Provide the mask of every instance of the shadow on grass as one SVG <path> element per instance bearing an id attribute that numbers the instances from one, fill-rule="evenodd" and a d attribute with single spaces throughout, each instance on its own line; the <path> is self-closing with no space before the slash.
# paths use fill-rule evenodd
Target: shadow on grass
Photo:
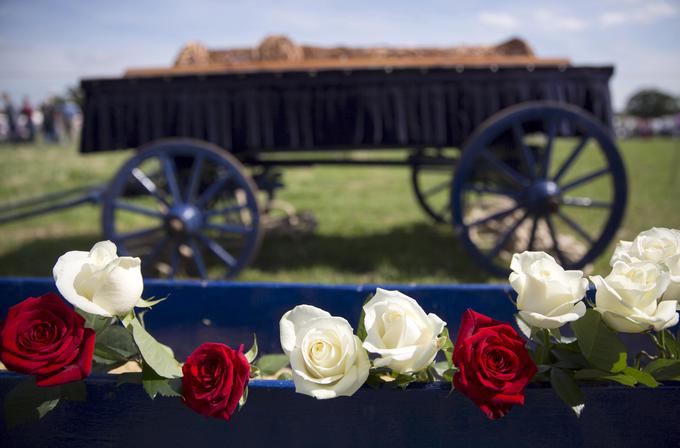
<path id="1" fill-rule="evenodd" d="M 34 240 L 0 256 L 0 276 L 51 277 L 54 265 L 59 257 L 69 250 L 88 250 L 95 243 L 101 239 L 101 235 L 93 233 L 74 236 L 51 238 L 38 238 Z"/>
<path id="2" fill-rule="evenodd" d="M 290 271 L 295 276 L 305 277 L 304 270 L 310 269 L 309 278 L 302 281 L 321 281 L 314 278 L 311 269 L 317 267 L 328 268 L 340 274 L 347 275 L 388 277 L 398 279 L 393 282 L 418 282 L 424 278 L 430 281 L 453 282 L 487 282 L 491 277 L 482 271 L 459 246 L 452 232 L 448 227 L 421 223 L 412 225 L 387 228 L 382 232 L 356 236 L 330 235 L 312 235 L 299 238 L 267 234 L 252 266 L 264 273 L 276 273 Z M 53 266 L 59 256 L 70 250 L 87 250 L 97 241 L 101 239 L 100 235 L 95 233 L 67 237 L 38 239 L 0 256 L 0 276 L 51 276 Z"/>
<path id="3" fill-rule="evenodd" d="M 300 269 L 313 266 L 321 266 L 330 268 L 340 273 L 363 275 L 373 272 L 388 273 L 389 277 L 400 278 L 400 282 L 410 281 L 417 282 L 422 278 L 440 278 L 442 282 L 486 282 L 492 277 L 477 266 L 463 250 L 450 229 L 446 226 L 437 226 L 425 223 L 418 223 L 410 225 L 386 228 L 384 232 L 355 236 L 331 235 L 315 235 L 298 239 L 273 235 L 267 235 L 253 266 L 264 272 L 276 272 L 289 269 Z"/>

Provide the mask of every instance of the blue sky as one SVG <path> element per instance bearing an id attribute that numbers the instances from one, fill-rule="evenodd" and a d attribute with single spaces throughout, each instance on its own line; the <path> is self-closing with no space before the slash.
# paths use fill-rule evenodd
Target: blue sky
<path id="1" fill-rule="evenodd" d="M 569 2 L 545 1 L 403 1 L 315 0 L 277 1 L 255 0 L 235 2 L 211 0 L 152 0 L 82 1 L 0 0 L 0 90 L 8 90 L 16 99 L 26 93 L 35 101 L 75 83 L 82 77 L 120 75 L 127 66 L 168 66 L 184 43 L 195 39 L 210 47 L 253 46 L 270 33 L 285 33 L 297 42 L 326 45 L 343 44 L 354 45 L 445 46 L 459 44 L 492 44 L 516 35 L 525 38 L 540 56 L 567 56 L 576 64 L 614 64 L 617 70 L 612 85 L 615 107 L 621 108 L 630 94 L 639 88 L 655 86 L 680 95 L 680 0 L 573 0 Z"/>

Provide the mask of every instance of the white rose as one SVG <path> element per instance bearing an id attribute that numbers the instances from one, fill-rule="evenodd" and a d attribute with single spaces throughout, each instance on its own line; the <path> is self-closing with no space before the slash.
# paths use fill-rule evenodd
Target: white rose
<path id="1" fill-rule="evenodd" d="M 652 228 L 638 234 L 632 242 L 624 241 L 619 242 L 610 261 L 611 267 L 618 261 L 622 261 L 628 264 L 643 261 L 658 263 L 668 268 L 671 275 L 668 291 L 663 296 L 664 300 L 680 299 L 680 230 L 665 228 Z"/>
<path id="2" fill-rule="evenodd" d="M 669 270 L 670 278 L 670 283 L 663 296 L 663 300 L 673 300 L 680 301 L 680 253 L 670 257 L 666 261 L 666 265 Z"/>
<path id="3" fill-rule="evenodd" d="M 660 228 L 652 228 L 638 234 L 632 242 L 620 241 L 615 250 L 610 263 L 613 266 L 615 262 L 620 260 L 625 262 L 636 261 L 647 261 L 659 263 L 664 263 L 670 257 L 680 253 L 680 232 L 674 229 Z"/>
<path id="4" fill-rule="evenodd" d="M 116 253 L 116 245 L 109 241 L 103 241 L 95 244 L 89 252 L 81 251 L 70 251 L 60 257 L 52 270 L 57 288 L 67 301 L 85 312 L 107 317 L 124 315 L 134 308 L 135 304 L 140 300 L 143 289 L 143 281 L 141 271 L 141 263 L 139 258 L 125 257 L 118 257 Z"/>
<path id="5" fill-rule="evenodd" d="M 517 302 L 520 317 L 528 324 L 535 327 L 547 329 L 559 328 L 568 322 L 576 321 L 586 313 L 586 305 L 582 302 L 588 286 L 588 282 L 583 276 L 582 271 L 572 270 L 566 271 L 549 255 L 543 252 L 532 252 L 526 251 L 520 254 L 514 254 L 511 263 L 512 272 L 509 277 L 510 283 L 518 295 Z"/>
<path id="6" fill-rule="evenodd" d="M 342 396 L 351 396 L 362 386 L 368 377 L 370 366 L 368 355 L 361 345 L 360 339 L 353 334 L 352 328 L 344 318 L 332 316 L 325 311 L 310 305 L 299 305 L 282 316 L 280 323 L 280 336 L 282 349 L 289 356 L 296 392 L 320 399 L 327 399 Z"/>
<path id="7" fill-rule="evenodd" d="M 656 263 L 641 261 L 628 264 L 622 261 L 616 261 L 612 271 L 605 279 L 598 275 L 590 278 L 597 288 L 595 310 L 601 313 L 603 319 L 609 327 L 619 332 L 632 333 L 638 333 L 652 329 L 659 331 L 672 326 L 678 323 L 678 315 L 676 311 L 677 301 L 673 300 L 659 301 L 669 283 L 669 274 L 666 269 Z"/>
<path id="8" fill-rule="evenodd" d="M 426 314 L 416 301 L 398 291 L 389 291 L 378 288 L 375 295 L 363 307 L 365 315 L 364 324 L 367 334 L 363 346 L 370 352 L 381 356 L 374 361 L 375 367 L 387 367 L 398 373 L 413 373 L 426 369 L 433 361 L 439 349 L 437 339 L 446 323 L 434 314 Z"/>

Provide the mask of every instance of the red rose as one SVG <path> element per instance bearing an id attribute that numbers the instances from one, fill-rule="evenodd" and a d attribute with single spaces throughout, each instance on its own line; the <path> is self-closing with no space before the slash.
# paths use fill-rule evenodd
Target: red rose
<path id="1" fill-rule="evenodd" d="M 463 315 L 453 354 L 453 361 L 459 370 L 454 376 L 453 381 L 454 386 L 481 408 L 490 419 L 496 419 L 508 413 L 513 404 L 524 404 L 524 389 L 536 373 L 537 368 L 525 347 L 525 342 L 509 324 L 492 319 L 469 309 Z"/>
<path id="2" fill-rule="evenodd" d="M 85 320 L 54 293 L 50 293 L 37 298 L 29 298 L 9 309 L 6 319 L 0 325 L 0 360 L 9 370 L 35 376 L 37 386 L 52 386 L 80 380 L 90 375 L 95 341 L 95 331 L 84 327 Z"/>
<path id="3" fill-rule="evenodd" d="M 216 343 L 204 343 L 189 356 L 183 366 L 183 377 L 182 381 L 184 402 L 191 409 L 202 415 L 229 420 L 235 411 L 247 385 L 250 374 L 250 366 L 243 352 L 243 344 L 237 352 L 224 344 Z"/>

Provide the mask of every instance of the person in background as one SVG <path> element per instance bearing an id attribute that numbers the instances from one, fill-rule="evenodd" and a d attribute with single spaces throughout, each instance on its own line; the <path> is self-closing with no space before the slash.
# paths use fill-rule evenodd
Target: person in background
<path id="1" fill-rule="evenodd" d="M 8 141 L 13 142 L 17 141 L 18 137 L 17 128 L 17 122 L 16 111 L 12 102 L 11 98 L 7 92 L 3 92 L 2 97 L 4 104 L 4 110 L 6 117 L 8 128 Z"/>
<path id="2" fill-rule="evenodd" d="M 45 143 L 52 144 L 58 143 L 58 137 L 56 125 L 56 110 L 53 98 L 49 98 L 41 104 L 41 111 L 43 115 L 42 132 Z"/>
<path id="3" fill-rule="evenodd" d="M 35 127 L 33 119 L 33 108 L 30 103 L 29 98 L 25 95 L 23 102 L 21 110 L 21 114 L 25 119 L 26 137 L 25 135 L 26 141 L 33 142 L 35 135 Z"/>
<path id="4" fill-rule="evenodd" d="M 77 117 L 80 112 L 78 105 L 74 102 L 70 100 L 67 100 L 62 103 L 61 110 L 61 114 L 63 122 L 64 130 L 64 135 L 66 143 L 70 143 L 74 141 L 76 132 L 75 126 L 75 122 Z"/>

